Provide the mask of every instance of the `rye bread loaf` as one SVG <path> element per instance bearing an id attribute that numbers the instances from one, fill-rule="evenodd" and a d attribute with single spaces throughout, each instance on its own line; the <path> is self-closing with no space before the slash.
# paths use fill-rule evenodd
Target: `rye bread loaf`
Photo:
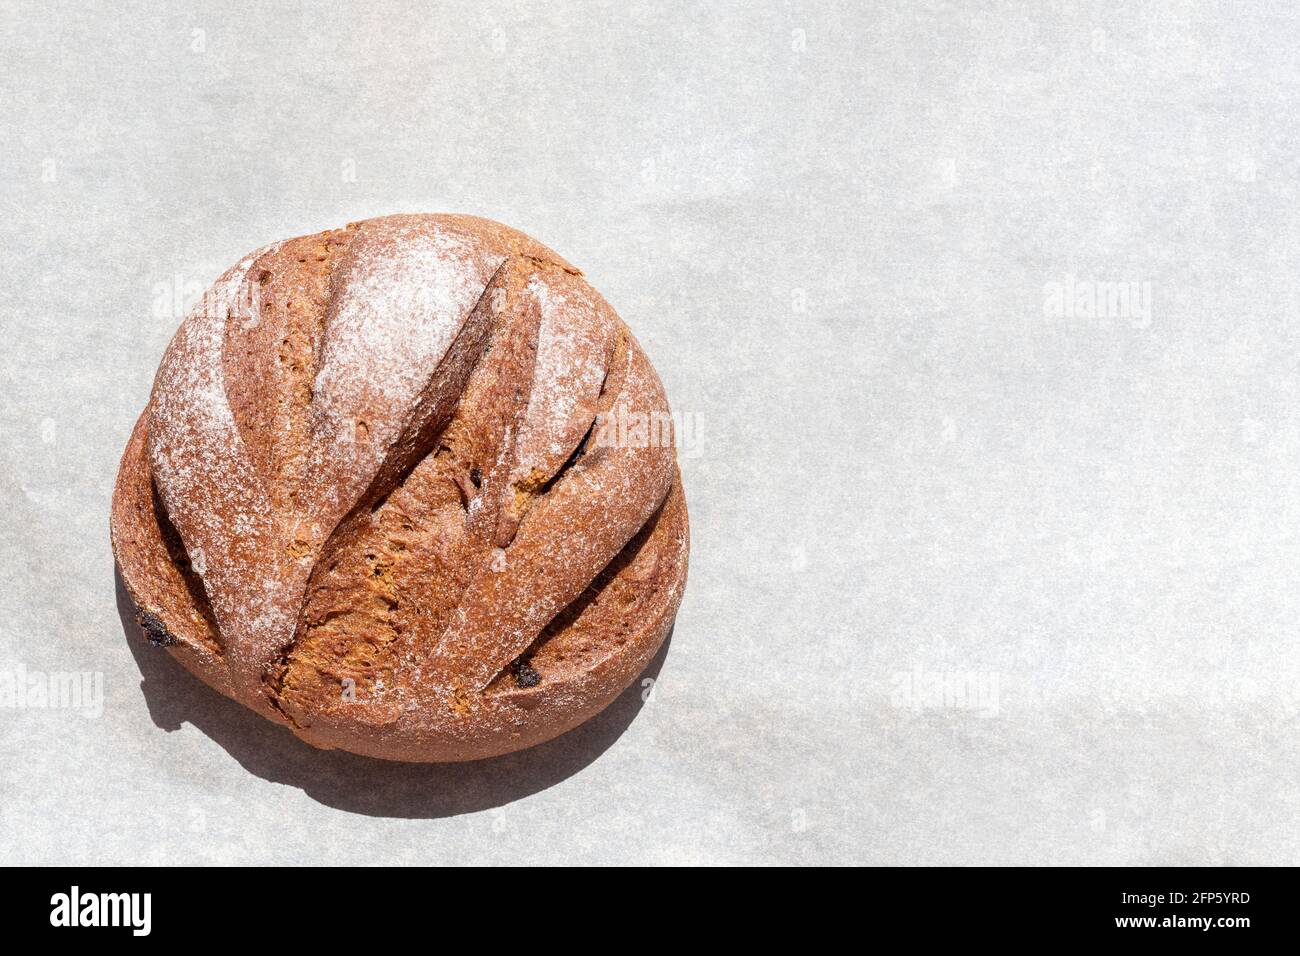
<path id="1" fill-rule="evenodd" d="M 577 270 L 543 245 L 496 222 L 454 215 L 401 215 L 375 219 L 261 248 L 224 274 L 185 319 L 162 359 L 151 396 L 121 459 L 111 517 L 113 552 L 143 632 L 208 684 L 315 744 L 400 761 L 456 761 L 502 754 L 553 738 L 599 712 L 643 670 L 671 627 L 684 588 L 688 547 L 687 517 L 662 384 L 626 325 Z"/>

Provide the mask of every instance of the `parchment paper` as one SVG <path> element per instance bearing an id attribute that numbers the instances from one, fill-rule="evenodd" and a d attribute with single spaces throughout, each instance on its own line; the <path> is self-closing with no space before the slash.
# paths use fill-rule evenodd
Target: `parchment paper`
<path id="1" fill-rule="evenodd" d="M 916 863 L 1253 864 L 1298 862 L 1298 313 L 1299 13 L 1293 3 L 907 3 L 122 4 L 0 3 L 0 575 L 0 672 L 22 687 L 0 711 L 0 863 Z M 606 715 L 551 745 L 486 764 L 415 769 L 315 751 L 193 681 L 161 651 L 126 641 L 115 590 L 106 519 L 116 463 L 186 301 L 246 252 L 269 241 L 397 211 L 460 211 L 493 217 L 533 234 L 579 265 L 633 328 L 663 376 L 676 413 L 693 537 L 689 585 L 668 652 Z"/>

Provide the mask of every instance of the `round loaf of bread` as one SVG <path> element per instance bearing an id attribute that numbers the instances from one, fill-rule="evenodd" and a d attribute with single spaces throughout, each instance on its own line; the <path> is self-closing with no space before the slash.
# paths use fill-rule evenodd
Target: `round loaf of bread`
<path id="1" fill-rule="evenodd" d="M 223 275 L 186 317 L 161 361 L 150 399 L 123 453 L 110 520 L 114 555 L 143 633 L 212 687 L 290 729 L 310 744 L 395 760 L 452 762 L 503 754 L 553 738 L 598 713 L 640 674 L 671 629 L 687 573 L 688 525 L 668 406 L 660 380 L 623 321 L 572 265 L 528 236 L 488 220 L 456 215 L 402 215 L 374 219 L 259 249 Z"/>

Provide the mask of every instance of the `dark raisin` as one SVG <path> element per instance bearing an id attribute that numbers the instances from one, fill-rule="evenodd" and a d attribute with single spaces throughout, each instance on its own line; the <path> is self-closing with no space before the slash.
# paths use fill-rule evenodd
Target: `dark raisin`
<path id="1" fill-rule="evenodd" d="M 536 686 L 541 683 L 541 676 L 530 664 L 527 660 L 521 657 L 512 662 L 511 667 L 517 686 L 524 688 Z"/>
<path id="2" fill-rule="evenodd" d="M 176 637 L 170 633 L 159 618 L 142 609 L 137 609 L 136 620 L 145 632 L 147 642 L 154 646 L 171 646 L 177 643 Z"/>
<path id="3" fill-rule="evenodd" d="M 473 485 L 476 489 L 480 488 L 482 483 L 482 474 L 479 467 L 475 466 L 470 470 L 470 479 Z"/>

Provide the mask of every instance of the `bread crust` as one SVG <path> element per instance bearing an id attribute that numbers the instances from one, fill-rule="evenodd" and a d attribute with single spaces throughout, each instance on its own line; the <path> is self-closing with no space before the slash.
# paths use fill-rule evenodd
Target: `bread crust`
<path id="1" fill-rule="evenodd" d="M 686 580 L 690 531 L 662 385 L 634 336 L 576 269 L 538 242 L 499 224 L 461 215 L 388 216 L 259 249 L 223 275 L 182 324 L 161 363 L 150 400 L 127 442 L 112 502 L 113 553 L 143 633 L 213 688 L 282 724 L 313 745 L 404 761 L 460 761 L 493 756 L 541 743 L 578 725 L 608 705 L 645 668 L 671 628 Z"/>

